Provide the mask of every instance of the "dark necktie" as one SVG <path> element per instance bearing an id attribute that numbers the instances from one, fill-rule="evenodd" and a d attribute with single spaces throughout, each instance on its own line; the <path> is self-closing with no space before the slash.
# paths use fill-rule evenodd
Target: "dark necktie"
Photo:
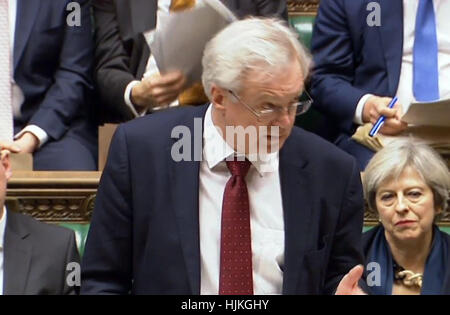
<path id="1" fill-rule="evenodd" d="M 435 14 L 433 4 L 433 0 L 420 0 L 416 18 L 414 47 L 413 56 L 413 90 L 416 100 L 421 101 L 431 101 L 439 99 L 439 86 L 438 63 L 438 45 L 436 31 L 436 25 Z"/>
<path id="2" fill-rule="evenodd" d="M 226 164 L 232 175 L 225 187 L 222 210 L 221 237 L 220 271 L 219 294 L 224 295 L 253 295 L 252 257 L 249 200 L 245 178 L 250 167 L 250 162 L 246 160 L 244 161 L 227 161 Z"/>

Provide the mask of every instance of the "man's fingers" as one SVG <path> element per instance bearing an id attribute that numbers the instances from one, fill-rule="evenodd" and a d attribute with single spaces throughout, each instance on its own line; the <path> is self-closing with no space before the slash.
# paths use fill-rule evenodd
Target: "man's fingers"
<path id="1" fill-rule="evenodd" d="M 173 88 L 156 88 L 152 90 L 152 96 L 158 103 L 162 100 L 161 99 L 171 98 L 175 98 L 179 95 L 181 91 L 178 90 Z"/>
<path id="2" fill-rule="evenodd" d="M 19 153 L 21 150 L 20 146 L 19 146 L 13 142 L 6 142 L 0 141 L 0 150 L 7 150 L 13 153 Z"/>
<path id="3" fill-rule="evenodd" d="M 160 104 L 164 101 L 170 100 L 171 101 L 175 100 L 183 90 L 186 80 L 184 79 L 180 81 L 175 83 L 174 85 L 170 85 L 162 87 L 154 87 L 152 90 L 152 95 L 155 100 Z"/>
<path id="4" fill-rule="evenodd" d="M 407 123 L 401 121 L 395 118 L 390 118 L 385 120 L 385 122 L 380 130 L 380 133 L 387 135 L 397 135 L 407 129 Z"/>
<path id="5" fill-rule="evenodd" d="M 378 107 L 377 109 L 379 117 L 380 116 L 384 116 L 388 118 L 395 117 L 396 114 L 398 109 L 393 108 L 391 109 L 387 107 Z"/>
<path id="6" fill-rule="evenodd" d="M 407 127 L 407 123 L 404 122 L 394 117 L 395 118 L 390 118 L 386 119 L 384 125 L 391 128 L 402 131 Z"/>
<path id="7" fill-rule="evenodd" d="M 176 85 L 177 83 L 185 81 L 185 77 L 180 71 L 176 71 L 174 72 L 170 72 L 160 76 L 156 77 L 151 77 L 149 80 L 150 85 L 154 87 L 163 87 Z"/>
<path id="8" fill-rule="evenodd" d="M 362 291 L 358 285 L 358 282 L 361 277 L 363 273 L 364 267 L 361 265 L 357 265 L 348 272 L 342 279 L 339 284 L 335 294 L 338 295 L 349 295 L 358 294 Z"/>
<path id="9" fill-rule="evenodd" d="M 166 95 L 155 98 L 155 100 L 159 106 L 167 105 L 171 103 L 177 99 L 178 95 L 179 94 L 169 94 L 171 95 Z"/>
<path id="10" fill-rule="evenodd" d="M 357 265 L 349 271 L 349 273 L 343 278 L 346 278 L 346 283 L 349 287 L 353 287 L 352 288 L 356 286 L 363 273 L 364 269 L 365 268 L 361 265 Z"/>
<path id="11" fill-rule="evenodd" d="M 187 80 L 185 76 L 179 71 L 174 71 L 161 75 L 157 75 L 149 77 L 143 80 L 146 88 L 145 97 L 148 103 L 155 102 L 157 106 L 167 105 L 176 99 L 183 90 Z"/>

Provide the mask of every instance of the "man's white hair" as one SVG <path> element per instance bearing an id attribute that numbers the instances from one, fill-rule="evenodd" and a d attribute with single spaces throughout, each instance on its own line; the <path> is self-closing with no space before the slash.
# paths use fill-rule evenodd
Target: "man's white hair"
<path id="1" fill-rule="evenodd" d="M 202 80 L 206 95 L 211 99 L 211 89 L 213 84 L 223 88 L 229 89 L 239 93 L 242 87 L 242 81 L 251 70 L 261 71 L 269 75 L 291 64 L 297 60 L 300 66 L 303 78 L 307 79 L 311 63 L 311 57 L 306 48 L 301 44 L 295 31 L 291 30 L 282 20 L 271 18 L 248 18 L 230 24 L 215 36 L 206 46 L 202 60 L 203 70 Z"/>

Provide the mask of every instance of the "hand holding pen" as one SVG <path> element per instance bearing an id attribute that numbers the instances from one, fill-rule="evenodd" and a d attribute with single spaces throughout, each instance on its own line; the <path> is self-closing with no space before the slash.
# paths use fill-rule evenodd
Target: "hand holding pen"
<path id="1" fill-rule="evenodd" d="M 402 112 L 402 104 L 397 101 L 393 103 L 393 99 L 388 97 L 371 96 L 365 103 L 363 110 L 363 114 L 362 118 L 364 123 L 371 122 L 374 126 L 378 124 L 377 128 L 379 133 L 386 135 L 396 135 L 402 132 L 407 128 L 407 124 L 401 120 Z M 371 134 L 375 135 L 376 131 Z"/>

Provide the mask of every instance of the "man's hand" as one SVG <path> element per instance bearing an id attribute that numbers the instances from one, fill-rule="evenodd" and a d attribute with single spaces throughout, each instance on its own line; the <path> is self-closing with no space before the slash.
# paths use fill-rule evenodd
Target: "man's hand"
<path id="1" fill-rule="evenodd" d="M 380 116 L 385 116 L 386 120 L 380 130 L 380 134 L 391 135 L 396 135 L 404 131 L 407 127 L 407 123 L 401 121 L 402 111 L 402 105 L 397 102 L 391 110 L 388 106 L 392 98 L 386 97 L 371 96 L 366 102 L 364 106 L 362 118 L 364 123 L 369 123 L 375 124 Z"/>
<path id="2" fill-rule="evenodd" d="M 142 81 L 133 87 L 131 93 L 131 100 L 134 105 L 136 105 L 138 110 L 151 109 L 149 108 L 167 105 L 174 101 L 183 90 L 186 83 L 186 77 L 179 71 L 172 71 L 174 72 L 169 72 L 160 76 L 153 76 L 140 80 Z"/>
<path id="3" fill-rule="evenodd" d="M 342 279 L 339 284 L 335 294 L 338 295 L 366 295 L 366 293 L 358 286 L 358 282 L 362 275 L 365 268 L 361 265 L 357 265 L 346 274 Z"/>
<path id="4" fill-rule="evenodd" d="M 20 148 L 20 152 L 23 153 L 32 153 L 38 148 L 39 144 L 39 139 L 31 133 L 29 132 L 25 132 L 21 137 L 14 142 L 15 145 Z M 16 151 L 11 151 L 14 152 Z"/>
<path id="5" fill-rule="evenodd" d="M 21 147 L 20 147 L 14 142 L 12 142 L 0 141 L 0 151 L 6 150 L 12 153 L 20 153 L 21 151 Z"/>

